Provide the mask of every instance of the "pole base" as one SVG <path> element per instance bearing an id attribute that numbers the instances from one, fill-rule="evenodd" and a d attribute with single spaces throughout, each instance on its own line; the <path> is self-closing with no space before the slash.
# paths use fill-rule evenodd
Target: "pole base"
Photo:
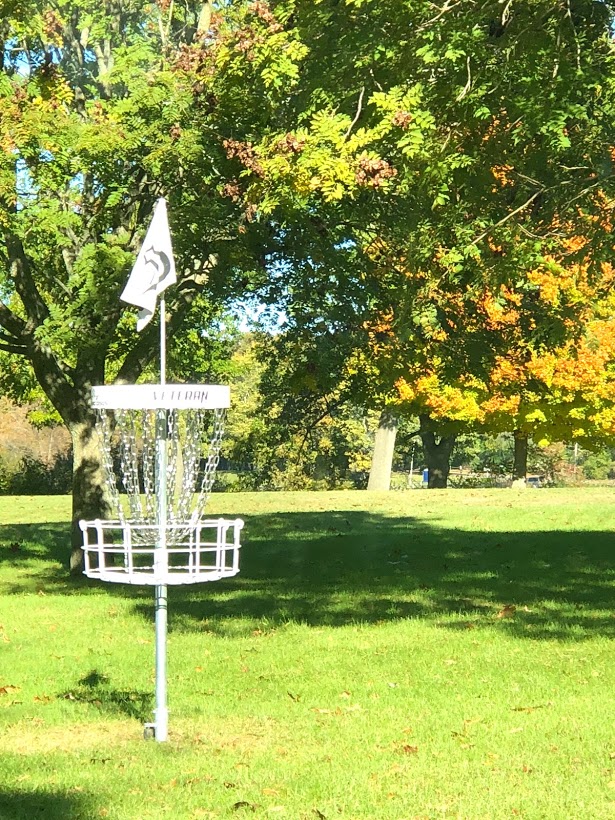
<path id="1" fill-rule="evenodd" d="M 157 720 L 157 722 L 148 723 L 144 724 L 143 736 L 145 740 L 155 740 L 158 742 L 166 742 L 168 739 L 168 711 L 162 718 Z"/>

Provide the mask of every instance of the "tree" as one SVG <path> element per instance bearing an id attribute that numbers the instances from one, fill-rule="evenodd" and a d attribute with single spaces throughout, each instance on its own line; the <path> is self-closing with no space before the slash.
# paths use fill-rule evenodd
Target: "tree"
<path id="1" fill-rule="evenodd" d="M 105 489 L 90 397 L 90 386 L 108 381 L 133 382 L 151 363 L 158 333 L 154 322 L 137 338 L 131 311 L 118 300 L 155 201 L 161 195 L 168 197 L 179 283 L 168 295 L 169 334 L 173 340 L 169 362 L 177 377 L 212 370 L 203 329 L 214 324 L 224 298 L 244 287 L 251 236 L 258 228 L 246 223 L 244 211 L 224 192 L 226 155 L 221 143 L 211 139 L 211 132 L 227 114 L 213 111 L 204 78 L 195 79 L 194 64 L 206 64 L 217 40 L 208 20 L 208 6 L 179 8 L 172 3 L 150 4 L 131 0 L 97 3 L 87 0 L 68 0 L 58 3 L 12 5 L 2 23 L 0 93 L 0 350 L 28 363 L 38 383 L 71 433 L 73 448 L 73 570 L 81 565 L 77 519 L 106 515 Z M 180 348 L 179 328 L 192 342 Z M 16 366 L 16 378 L 24 371 Z"/>
<path id="2" fill-rule="evenodd" d="M 384 410 L 380 416 L 378 427 L 375 434 L 371 466 L 367 490 L 383 490 L 387 491 L 390 489 L 391 477 L 396 437 L 399 424 L 397 416 L 390 411 Z"/>
<path id="3" fill-rule="evenodd" d="M 287 333 L 299 340 L 311 335 L 332 352 L 339 379 L 352 384 L 355 397 L 380 410 L 400 402 L 438 426 L 445 438 L 485 415 L 510 419 L 512 405 L 486 408 L 490 375 L 505 358 L 507 334 L 484 323 L 491 315 L 513 313 L 512 299 L 523 298 L 521 336 L 525 359 L 554 350 L 583 331 L 583 308 L 571 293 L 559 303 L 549 302 L 539 278 L 551 272 L 553 254 L 562 251 L 562 239 L 584 236 L 584 246 L 566 249 L 569 263 L 589 255 L 586 273 L 591 280 L 613 250 L 607 225 L 612 209 L 613 82 L 612 3 L 577 2 L 574 7 L 533 0 L 512 3 L 446 4 L 438 11 L 429 2 L 399 3 L 368 0 L 312 4 L 297 0 L 291 3 L 258 3 L 248 6 L 226 69 L 260 83 L 275 85 L 283 59 L 292 82 L 260 140 L 237 140 L 232 150 L 240 165 L 238 195 L 253 208 L 256 219 L 270 222 L 274 236 L 270 283 L 262 290 L 266 298 L 283 302 L 288 320 Z M 317 360 L 322 369 L 331 369 L 331 354 Z"/>

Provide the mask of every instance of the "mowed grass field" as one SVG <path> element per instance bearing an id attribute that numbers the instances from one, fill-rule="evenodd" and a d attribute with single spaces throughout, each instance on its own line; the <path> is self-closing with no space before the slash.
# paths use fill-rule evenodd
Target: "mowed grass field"
<path id="1" fill-rule="evenodd" d="M 207 512 L 245 517 L 241 574 L 230 580 L 169 591 L 169 672 L 170 740 L 165 745 L 142 739 L 142 724 L 152 717 L 154 681 L 153 591 L 69 579 L 65 571 L 69 498 L 0 498 L 0 819 L 87 820 L 156 820 L 160 818 L 290 818 L 294 820 L 410 820 L 414 818 L 575 818 L 615 818 L 615 491 L 601 488 L 588 490 L 353 492 L 216 495 Z"/>

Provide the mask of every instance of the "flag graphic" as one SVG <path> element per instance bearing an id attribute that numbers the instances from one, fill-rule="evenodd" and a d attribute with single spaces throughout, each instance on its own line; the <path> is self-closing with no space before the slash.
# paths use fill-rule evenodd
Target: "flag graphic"
<path id="1" fill-rule="evenodd" d="M 120 298 L 124 301 L 140 308 L 137 323 L 137 331 L 143 330 L 150 321 L 155 311 L 157 297 L 169 286 L 177 281 L 166 207 L 166 201 L 161 197 L 156 204 L 152 220 L 129 278 Z"/>

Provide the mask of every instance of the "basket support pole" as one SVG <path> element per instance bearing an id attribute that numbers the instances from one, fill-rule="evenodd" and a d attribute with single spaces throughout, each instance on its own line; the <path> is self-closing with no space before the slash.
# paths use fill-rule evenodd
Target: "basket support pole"
<path id="1" fill-rule="evenodd" d="M 165 742 L 168 737 L 167 674 L 167 623 L 168 619 L 167 598 L 167 584 L 160 584 L 155 587 L 155 638 L 156 668 L 155 717 L 154 734 L 156 742 Z M 154 572 L 166 577 L 168 565 L 168 557 L 166 541 L 167 507 L 167 410 L 160 410 L 157 415 L 156 432 L 157 459 L 158 533 L 158 542 L 154 558 Z M 164 369 L 161 373 L 161 382 L 164 382 Z"/>
<path id="2" fill-rule="evenodd" d="M 167 585 L 158 585 L 155 590 L 155 615 L 156 637 L 155 643 L 156 655 L 156 677 L 154 738 L 158 742 L 165 742 L 168 738 L 168 719 L 166 665 L 167 606 Z"/>

